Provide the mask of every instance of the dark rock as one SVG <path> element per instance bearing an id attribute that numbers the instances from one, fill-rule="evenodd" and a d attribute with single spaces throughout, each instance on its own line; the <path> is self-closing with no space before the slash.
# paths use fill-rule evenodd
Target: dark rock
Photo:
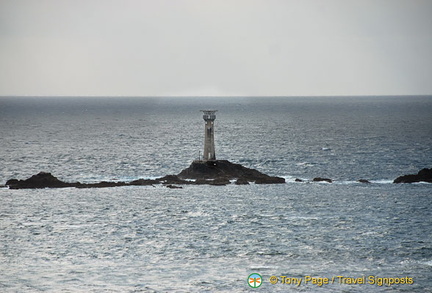
<path id="1" fill-rule="evenodd" d="M 127 183 L 123 182 L 114 182 L 103 181 L 96 183 L 80 184 L 76 184 L 75 187 L 80 188 L 99 188 L 116 187 L 124 186 L 128 185 Z"/>
<path id="2" fill-rule="evenodd" d="M 371 182 L 365 179 L 359 179 L 358 182 L 363 183 L 371 183 Z"/>
<path id="3" fill-rule="evenodd" d="M 281 183 L 285 183 L 285 178 L 273 177 L 262 173 L 254 169 L 247 168 L 239 164 L 232 163 L 227 160 L 216 160 L 214 161 L 194 161 L 190 166 L 179 173 L 178 177 L 182 179 L 210 179 L 225 178 L 229 180 L 241 178 L 250 182 L 254 181 L 259 184 Z"/>
<path id="4" fill-rule="evenodd" d="M 33 189 L 40 188 L 55 188 L 74 187 L 78 184 L 74 183 L 69 183 L 61 181 L 55 177 L 51 173 L 41 172 L 36 175 L 31 176 L 31 177 L 25 180 L 21 180 L 13 179 L 7 181 L 6 184 L 11 189 L 20 189 L 35 188 Z"/>
<path id="5" fill-rule="evenodd" d="M 429 168 L 424 168 L 417 173 L 419 174 L 414 174 L 404 175 L 397 178 L 392 182 L 394 183 L 406 183 L 425 182 L 432 183 L 432 168 L 428 169 Z"/>
<path id="6" fill-rule="evenodd" d="M 169 184 L 165 186 L 168 188 L 175 189 L 182 189 L 183 187 L 170 184 Z"/>
<path id="7" fill-rule="evenodd" d="M 61 188 L 66 187 L 89 188 L 97 188 L 110 187 L 160 184 L 171 185 L 169 188 L 177 188 L 175 185 L 196 184 L 223 185 L 231 184 L 230 180 L 237 179 L 236 184 L 249 184 L 249 182 L 254 182 L 257 184 L 263 184 L 286 183 L 284 178 L 270 176 L 253 169 L 247 168 L 239 164 L 235 164 L 225 160 L 218 160 L 214 161 L 195 161 L 186 169 L 185 169 L 177 175 L 168 175 L 154 180 L 146 179 L 140 179 L 129 182 L 114 182 L 104 181 L 96 183 L 82 183 L 78 182 L 70 183 L 64 182 L 58 179 L 49 173 L 41 172 L 25 180 L 10 179 L 5 184 L 11 189 L 36 188 Z M 189 181 L 184 179 L 195 179 L 195 181 Z"/>
<path id="8" fill-rule="evenodd" d="M 432 179 L 432 168 L 428 169 L 429 168 L 423 168 L 425 169 L 421 169 L 418 173 L 418 177 L 419 175 L 420 177 L 428 180 Z"/>
<path id="9" fill-rule="evenodd" d="M 156 184 L 159 184 L 159 181 L 155 180 L 147 179 L 139 179 L 137 180 L 136 180 L 129 182 L 129 185 L 138 186 L 144 186 Z"/>
<path id="10" fill-rule="evenodd" d="M 208 184 L 218 186 L 223 186 L 231 183 L 229 179 L 225 178 L 221 177 L 223 178 L 218 178 L 211 180 L 208 181 Z"/>
<path id="11" fill-rule="evenodd" d="M 325 178 L 319 177 L 317 177 L 312 180 L 315 182 L 325 182 L 332 183 L 332 179 Z"/>
<path id="12" fill-rule="evenodd" d="M 165 176 L 157 179 L 155 180 L 161 183 L 168 184 L 190 184 L 190 182 L 179 178 L 177 175 L 167 175 Z"/>
<path id="13" fill-rule="evenodd" d="M 20 182 L 20 180 L 16 179 L 11 179 L 7 181 L 5 185 L 8 186 L 10 187 L 8 188 L 12 188 L 14 186 L 18 186 Z"/>
<path id="14" fill-rule="evenodd" d="M 298 178 L 297 179 L 296 177 L 295 182 L 303 182 L 303 180 Z"/>
<path id="15" fill-rule="evenodd" d="M 210 180 L 202 179 L 196 179 L 194 182 L 194 184 L 198 185 L 209 184 Z"/>
<path id="16" fill-rule="evenodd" d="M 235 184 L 238 185 L 249 185 L 249 182 L 244 178 L 240 178 L 236 180 Z"/>
<path id="17" fill-rule="evenodd" d="M 276 184 L 285 183 L 285 179 L 283 178 L 277 177 L 273 177 L 267 176 L 269 177 L 265 177 L 259 178 L 255 180 L 255 184 Z"/>

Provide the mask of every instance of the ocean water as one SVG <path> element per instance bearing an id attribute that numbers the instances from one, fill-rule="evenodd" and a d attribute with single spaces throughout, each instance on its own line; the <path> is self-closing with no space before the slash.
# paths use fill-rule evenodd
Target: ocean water
<path id="1" fill-rule="evenodd" d="M 43 170 L 65 181 L 95 182 L 103 180 L 131 180 L 179 173 L 202 153 L 204 130 L 201 109 L 218 109 L 215 125 L 216 156 L 269 174 L 286 178 L 287 184 L 269 185 L 185 186 L 181 189 L 169 189 L 162 186 L 127 187 L 94 189 L 73 189 L 11 190 L 0 187 L 0 292 L 348 292 L 432 292 L 432 185 L 427 183 L 409 184 L 392 184 L 396 177 L 432 167 L 432 97 L 374 97 L 200 98 L 0 98 L 0 185 L 12 178 L 24 179 Z M 341 284 L 338 276 L 349 278 L 412 278 L 413 284 Z M 247 278 L 252 272 L 262 275 L 262 285 L 255 289 L 248 287 Z M 302 278 L 300 286 L 281 284 L 282 276 Z M 330 283 L 319 286 L 305 281 L 307 276 L 330 279 Z M 333 184 L 309 182 L 316 176 L 334 179 Z M 357 179 L 368 179 L 372 184 L 358 184 Z M 270 284 L 270 276 L 278 277 L 278 284 Z M 293 182 L 297 178 L 304 179 L 303 183 Z"/>

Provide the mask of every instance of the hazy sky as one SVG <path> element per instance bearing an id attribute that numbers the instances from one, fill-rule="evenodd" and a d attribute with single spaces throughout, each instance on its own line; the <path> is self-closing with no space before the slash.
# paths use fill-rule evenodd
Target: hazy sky
<path id="1" fill-rule="evenodd" d="M 264 96 L 271 95 L 388 95 L 432 94 L 432 0 L 227 0 L 53 0 L 0 0 L 0 95 L 76 95 L 119 96 L 244 95 Z"/>

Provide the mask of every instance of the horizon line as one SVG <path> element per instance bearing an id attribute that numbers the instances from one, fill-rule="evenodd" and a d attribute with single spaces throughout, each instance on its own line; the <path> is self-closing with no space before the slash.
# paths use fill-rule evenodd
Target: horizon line
<path id="1" fill-rule="evenodd" d="M 115 95 L 111 96 L 107 95 L 0 95 L 0 98 L 279 98 L 302 97 L 308 98 L 333 97 L 407 97 L 414 96 L 418 97 L 423 96 L 432 96 L 432 94 L 401 94 L 393 95 L 389 94 L 381 95 L 375 95 L 370 95 L 258 95 L 254 96 L 238 95 L 190 95 L 175 96 L 169 95 L 164 96 L 160 95 L 153 95 L 155 96 L 147 95 L 140 96 L 130 95 Z"/>

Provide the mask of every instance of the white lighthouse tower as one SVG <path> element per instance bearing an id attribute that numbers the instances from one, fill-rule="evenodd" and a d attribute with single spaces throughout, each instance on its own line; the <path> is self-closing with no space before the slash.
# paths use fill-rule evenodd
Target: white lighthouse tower
<path id="1" fill-rule="evenodd" d="M 215 112 L 217 112 L 217 110 L 201 110 L 204 114 L 203 113 L 203 118 L 205 121 L 205 134 L 204 147 L 203 160 L 206 161 L 211 161 L 216 160 L 215 152 L 214 137 L 214 121 L 216 118 Z"/>

